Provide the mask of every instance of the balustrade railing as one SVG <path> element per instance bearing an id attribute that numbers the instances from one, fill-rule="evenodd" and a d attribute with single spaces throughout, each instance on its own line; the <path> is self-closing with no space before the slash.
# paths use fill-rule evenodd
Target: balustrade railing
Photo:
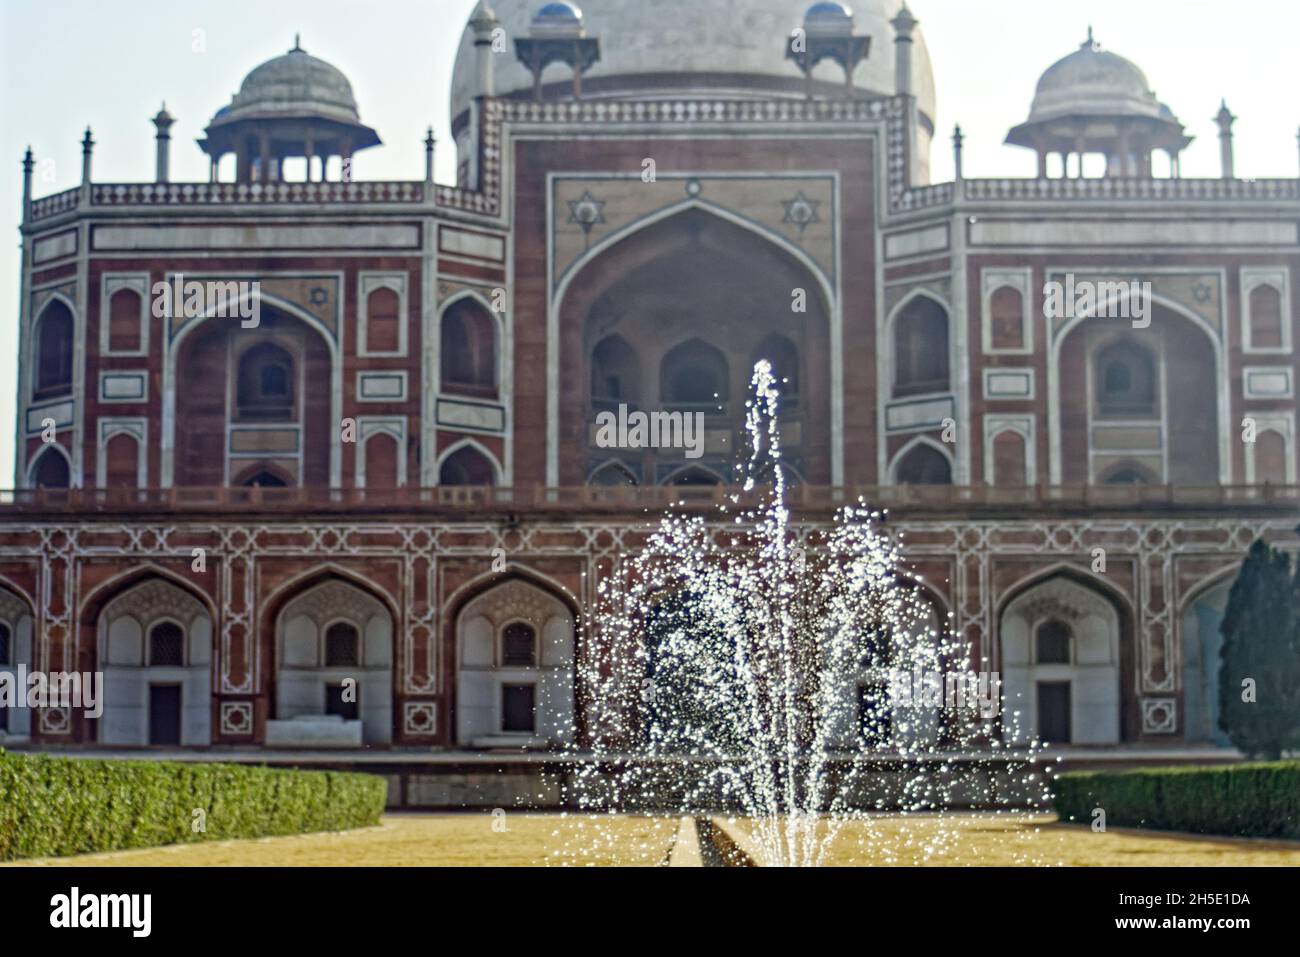
<path id="1" fill-rule="evenodd" d="M 704 507 L 731 501 L 759 504 L 763 493 L 719 486 L 440 487 L 361 489 L 240 487 L 143 489 L 103 488 L 0 490 L 0 515 L 39 513 L 220 512 L 270 511 L 300 514 L 318 512 L 523 511 L 562 512 L 655 510 L 671 506 Z M 827 511 L 859 502 L 871 508 L 934 511 L 990 510 L 1005 511 L 1208 509 L 1251 507 L 1294 509 L 1300 517 L 1300 486 L 1262 485 L 1244 486 L 1037 486 L 1021 488 L 986 486 L 833 486 L 797 485 L 788 489 L 788 503 L 795 510 Z"/>

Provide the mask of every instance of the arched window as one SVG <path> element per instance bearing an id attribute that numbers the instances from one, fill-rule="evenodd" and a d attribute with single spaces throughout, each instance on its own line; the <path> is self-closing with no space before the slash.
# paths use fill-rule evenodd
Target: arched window
<path id="1" fill-rule="evenodd" d="M 359 637 L 357 629 L 349 623 L 338 622 L 329 626 L 325 634 L 325 667 L 352 667 L 359 666 Z"/>
<path id="2" fill-rule="evenodd" d="M 610 462 L 603 465 L 592 474 L 588 484 L 594 486 L 607 487 L 636 486 L 638 482 L 636 477 L 629 468 L 619 462 Z"/>
<path id="3" fill-rule="evenodd" d="M 68 394 L 72 390 L 74 321 L 71 312 L 63 302 L 54 299 L 43 311 L 38 319 L 36 338 L 37 344 L 35 398 L 40 399 Z"/>
<path id="4" fill-rule="evenodd" d="M 996 435 L 992 444 L 994 485 L 1008 487 L 1024 486 L 1027 481 L 1026 445 L 1024 437 L 1015 431 L 1007 430 Z"/>
<path id="5" fill-rule="evenodd" d="M 40 454 L 32 474 L 32 485 L 36 488 L 59 489 L 66 489 L 70 487 L 70 469 L 68 461 L 60 452 L 48 448 Z"/>
<path id="6" fill-rule="evenodd" d="M 728 390 L 728 366 L 725 358 L 719 350 L 697 338 L 677 346 L 664 356 L 661 365 L 661 394 L 664 405 L 710 411 L 726 405 Z"/>
<path id="7" fill-rule="evenodd" d="M 611 335 L 600 341 L 593 350 L 591 362 L 591 398 L 596 408 L 616 406 L 622 403 L 634 405 L 640 401 L 640 387 L 637 354 L 621 336 Z"/>
<path id="8" fill-rule="evenodd" d="M 1281 293 L 1275 286 L 1264 284 L 1255 287 L 1250 293 L 1249 299 L 1250 309 L 1250 345 L 1254 348 L 1279 348 L 1283 346 L 1282 311 Z"/>
<path id="9" fill-rule="evenodd" d="M 142 297 L 133 289 L 119 289 L 112 294 L 109 301 L 109 350 L 116 352 L 134 352 L 139 350 L 141 346 Z"/>
<path id="10" fill-rule="evenodd" d="M 898 463 L 895 472 L 896 484 L 931 485 L 952 485 L 951 465 L 947 457 L 937 449 L 927 444 L 918 444 L 908 451 Z"/>
<path id="11" fill-rule="evenodd" d="M 515 622 L 506 626 L 502 634 L 502 648 L 501 655 L 503 667 L 534 667 L 536 663 L 536 633 L 530 625 L 520 622 Z"/>
<path id="12" fill-rule="evenodd" d="M 157 667 L 184 667 L 184 631 L 174 622 L 162 622 L 155 625 L 149 632 L 149 665 Z"/>
<path id="13" fill-rule="evenodd" d="M 947 391 L 949 387 L 949 341 L 947 313 L 941 305 L 925 296 L 918 296 L 909 302 L 896 318 L 894 327 L 895 393 L 896 397 Z"/>
<path id="14" fill-rule="evenodd" d="M 441 322 L 441 391 L 483 397 L 496 396 L 496 339 L 495 320 L 477 301 L 463 298 L 444 311 Z"/>
<path id="15" fill-rule="evenodd" d="M 397 292 L 388 287 L 382 287 L 371 292 L 367 298 L 366 321 L 366 351 L 371 352 L 397 352 L 401 349 L 400 328 L 400 298 Z"/>
<path id="16" fill-rule="evenodd" d="M 789 407 L 797 403 L 800 391 L 800 374 L 798 350 L 791 340 L 778 334 L 773 334 L 764 339 L 755 352 L 750 367 L 764 359 L 771 364 L 776 383 L 776 387 L 781 393 L 783 404 Z"/>
<path id="17" fill-rule="evenodd" d="M 1067 624 L 1057 619 L 1052 619 L 1039 624 L 1035 632 L 1035 660 L 1037 664 L 1071 664 L 1071 644 L 1072 632 Z"/>
<path id="18" fill-rule="evenodd" d="M 1156 369 L 1153 355 L 1148 349 L 1130 340 L 1121 340 L 1105 347 L 1098 352 L 1095 359 L 1097 406 L 1099 415 L 1112 418 L 1154 418 L 1158 413 L 1156 398 Z"/>
<path id="19" fill-rule="evenodd" d="M 474 448 L 467 446 L 458 450 L 444 460 L 440 468 L 439 479 L 440 485 L 453 486 L 495 486 L 495 470 L 490 460 L 482 453 Z"/>
<path id="20" fill-rule="evenodd" d="M 237 382 L 237 413 L 240 419 L 273 420 L 290 420 L 294 418 L 295 396 L 294 362 L 292 356 L 284 349 L 272 343 L 262 343 L 246 351 L 239 360 Z"/>
<path id="21" fill-rule="evenodd" d="M 1023 297 L 1020 291 L 1007 285 L 996 289 L 989 299 L 991 344 L 994 349 L 1023 349 L 1025 345 L 1024 340 L 1024 308 Z"/>
<path id="22" fill-rule="evenodd" d="M 133 436 L 123 433 L 119 433 L 110 438 L 105 447 L 105 485 L 109 488 L 136 488 L 139 482 L 139 474 L 138 470 L 139 460 L 138 454 L 139 444 Z"/>

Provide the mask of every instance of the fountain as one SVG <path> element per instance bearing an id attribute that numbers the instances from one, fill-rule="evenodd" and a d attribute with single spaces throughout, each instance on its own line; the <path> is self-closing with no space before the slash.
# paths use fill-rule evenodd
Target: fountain
<path id="1" fill-rule="evenodd" d="M 1041 793 L 1033 755 L 1013 757 L 999 746 L 996 677 L 971 672 L 965 646 L 936 620 L 918 588 L 901 574 L 900 541 L 888 530 L 887 516 L 860 502 L 843 506 L 830 524 L 792 524 L 778 430 L 779 390 L 767 361 L 754 368 L 747 418 L 748 457 L 742 466 L 743 490 L 718 506 L 712 517 L 684 508 L 668 509 L 634 554 L 628 554 L 600 580 L 594 612 L 586 621 L 577 681 L 587 719 L 582 763 L 569 784 L 577 805 L 595 812 L 667 807 L 684 816 L 729 813 L 747 825 L 755 856 L 768 865 L 818 865 L 846 822 L 857 820 L 859 840 L 870 844 L 876 812 L 941 812 L 953 805 L 998 806 L 1009 772 Z M 936 847 L 946 839 L 944 828 L 927 829 Z"/>

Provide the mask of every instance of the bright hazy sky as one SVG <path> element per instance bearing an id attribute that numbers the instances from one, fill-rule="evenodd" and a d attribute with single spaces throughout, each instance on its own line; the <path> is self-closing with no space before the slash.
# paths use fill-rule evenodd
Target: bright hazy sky
<path id="1" fill-rule="evenodd" d="M 41 161 L 34 190 L 37 197 L 76 186 L 80 177 L 80 138 L 87 124 L 95 131 L 95 181 L 147 181 L 153 177 L 153 127 L 148 121 L 163 100 L 178 121 L 173 129 L 172 179 L 206 181 L 207 160 L 194 143 L 213 113 L 227 102 L 252 67 L 289 49 L 300 31 L 303 48 L 341 68 L 352 82 L 364 122 L 378 130 L 386 145 L 360 153 L 353 168 L 358 179 L 422 179 L 423 135 L 431 123 L 440 141 L 438 181 L 454 180 L 448 102 L 453 59 L 472 0 L 0 0 L 0 219 L 15 229 L 21 214 L 21 155 L 29 143 Z M 1007 130 L 1025 118 L 1039 74 L 1082 42 L 1090 24 L 1102 45 L 1135 61 L 1196 140 L 1183 157 L 1184 177 L 1218 175 L 1217 135 L 1212 119 L 1223 97 L 1235 114 L 1237 174 L 1249 177 L 1297 177 L 1297 129 L 1300 123 L 1295 44 L 1300 32 L 1300 4 L 1293 0 L 1118 0 L 909 0 L 931 52 L 939 95 L 933 181 L 952 179 L 949 135 L 955 121 L 964 127 L 966 176 L 1031 176 L 1035 168 L 1032 153 L 1001 145 Z M 13 472 L 14 374 L 20 256 L 16 231 L 0 255 L 0 488 L 9 486 Z M 723 11 L 745 0 L 697 0 Z M 204 31 L 206 53 L 192 51 L 195 29 Z M 806 4 L 791 0 L 792 27 Z M 603 0 L 580 0 L 593 9 Z"/>

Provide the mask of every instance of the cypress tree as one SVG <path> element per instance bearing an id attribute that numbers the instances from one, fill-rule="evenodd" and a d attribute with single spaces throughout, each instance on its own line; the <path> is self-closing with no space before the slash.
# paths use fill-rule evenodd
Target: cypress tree
<path id="1" fill-rule="evenodd" d="M 1221 628 L 1223 639 L 1219 679 L 1219 726 L 1245 755 L 1276 759 L 1300 738 L 1300 562 L 1293 575 L 1289 556 L 1260 540 L 1253 543 L 1230 593 Z"/>

